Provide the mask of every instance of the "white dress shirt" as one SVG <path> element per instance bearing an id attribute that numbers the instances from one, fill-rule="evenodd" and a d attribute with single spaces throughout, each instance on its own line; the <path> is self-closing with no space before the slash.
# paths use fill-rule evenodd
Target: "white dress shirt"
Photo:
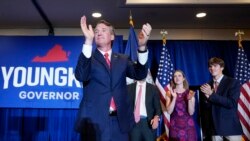
<path id="1" fill-rule="evenodd" d="M 86 58 L 90 58 L 92 53 L 92 45 L 83 44 L 82 51 L 82 52 Z M 148 59 L 148 49 L 147 51 L 142 53 L 138 53 L 138 61 L 141 63 L 139 64 L 145 65 Z M 112 51 L 111 53 L 112 50 L 110 50 L 109 52 L 108 50 L 109 56 L 110 62 L 111 60 L 111 55 Z M 101 51 L 103 55 L 105 54 L 103 53 L 105 52 Z"/>
<path id="2" fill-rule="evenodd" d="M 135 104 L 137 100 L 137 99 L 140 86 L 141 84 L 142 86 L 142 91 L 140 105 L 140 115 L 143 116 L 147 117 L 146 107 L 145 103 L 146 99 L 146 81 L 142 82 L 144 83 L 137 82 L 136 87 L 136 91 Z"/>

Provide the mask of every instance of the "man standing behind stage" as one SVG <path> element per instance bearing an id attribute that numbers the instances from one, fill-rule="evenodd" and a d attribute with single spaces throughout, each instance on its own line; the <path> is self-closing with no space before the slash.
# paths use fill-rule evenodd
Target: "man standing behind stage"
<path id="1" fill-rule="evenodd" d="M 155 141 L 156 139 L 156 132 L 159 124 L 159 120 L 161 113 L 160 97 L 158 96 L 160 95 L 158 90 L 157 87 L 147 82 L 146 83 L 146 79 L 143 79 L 129 85 L 128 86 L 128 91 L 132 101 L 133 101 L 134 105 L 134 113 L 136 125 L 132 130 L 130 134 L 130 137 L 131 141 Z"/>

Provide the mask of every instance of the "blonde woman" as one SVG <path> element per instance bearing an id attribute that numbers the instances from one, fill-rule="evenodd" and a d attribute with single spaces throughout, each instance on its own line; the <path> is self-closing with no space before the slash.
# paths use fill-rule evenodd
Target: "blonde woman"
<path id="1" fill-rule="evenodd" d="M 170 141 L 195 141 L 197 140 L 197 136 L 195 128 L 194 120 L 193 120 L 192 116 L 195 110 L 195 103 L 194 92 L 190 90 L 189 89 L 189 85 L 184 74 L 181 70 L 176 70 L 173 75 L 173 79 L 171 81 L 171 88 L 169 94 L 167 95 L 166 102 L 167 111 L 170 115 L 170 127 L 169 131 Z"/>

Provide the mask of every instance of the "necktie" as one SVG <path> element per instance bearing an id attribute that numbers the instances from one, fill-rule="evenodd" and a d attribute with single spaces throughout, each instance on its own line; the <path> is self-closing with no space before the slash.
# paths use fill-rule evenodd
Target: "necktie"
<path id="1" fill-rule="evenodd" d="M 215 94 L 218 88 L 219 83 L 216 81 L 214 81 L 214 88 Z"/>
<path id="2" fill-rule="evenodd" d="M 135 121 L 137 124 L 140 120 L 140 105 L 142 90 L 142 85 L 139 85 L 139 89 L 137 99 L 136 101 L 134 113 Z"/>
<path id="3" fill-rule="evenodd" d="M 116 107 L 113 96 L 111 99 L 110 106 L 110 111 L 115 111 L 116 109 Z M 111 63 L 109 58 L 109 54 L 107 53 L 106 53 L 104 55 L 107 65 L 108 63 L 109 69 L 111 65 Z"/>
<path id="4" fill-rule="evenodd" d="M 116 109 L 116 105 L 115 104 L 113 96 L 111 99 L 110 106 L 110 111 L 115 111 Z"/>
<path id="5" fill-rule="evenodd" d="M 111 67 L 111 63 L 109 58 L 109 54 L 107 53 L 105 53 L 104 56 L 105 59 L 107 64 L 108 64 L 109 68 Z"/>

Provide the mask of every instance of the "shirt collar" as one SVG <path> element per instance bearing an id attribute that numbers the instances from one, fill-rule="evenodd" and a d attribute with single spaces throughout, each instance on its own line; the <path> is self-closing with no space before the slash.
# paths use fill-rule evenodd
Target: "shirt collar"
<path id="1" fill-rule="evenodd" d="M 142 83 L 137 81 L 137 86 L 142 85 L 144 88 L 146 85 L 146 81 L 142 82 Z"/>
<path id="2" fill-rule="evenodd" d="M 101 53 L 103 55 L 106 53 L 110 54 L 108 55 L 111 56 L 112 50 L 111 48 L 109 51 L 105 52 L 101 50 L 98 49 Z"/>
<path id="3" fill-rule="evenodd" d="M 214 79 L 213 81 L 218 83 L 218 85 L 221 81 L 224 75 L 222 75 L 216 80 Z"/>

